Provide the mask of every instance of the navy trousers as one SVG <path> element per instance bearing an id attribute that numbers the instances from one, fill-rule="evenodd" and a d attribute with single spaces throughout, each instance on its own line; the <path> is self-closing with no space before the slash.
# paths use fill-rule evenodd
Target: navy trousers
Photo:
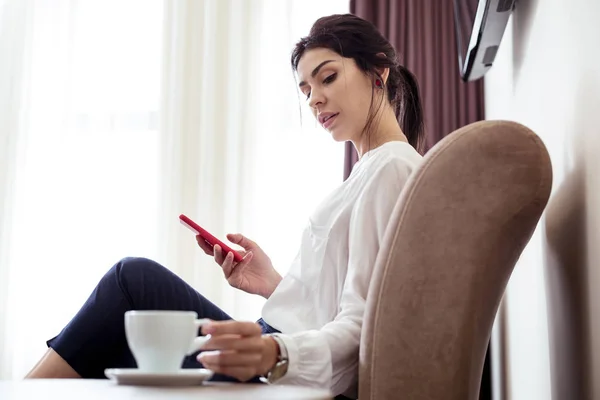
<path id="1" fill-rule="evenodd" d="M 48 346 L 52 348 L 83 378 L 105 378 L 104 372 L 105 368 L 136 368 L 136 362 L 126 342 L 124 326 L 124 313 L 129 310 L 180 310 L 197 312 L 199 318 L 207 318 L 215 320 L 228 320 L 232 318 L 196 291 L 175 274 L 154 261 L 143 258 L 125 258 L 116 264 L 105 274 L 80 310 L 58 335 L 47 342 Z M 185 358 L 182 368 L 202 368 L 202 364 L 196 360 L 196 353 Z M 257 322 L 262 326 L 263 333 L 278 332 L 261 319 Z M 233 379 L 216 373 L 212 380 L 233 381 Z M 259 382 L 259 378 L 255 377 L 251 382 Z"/>

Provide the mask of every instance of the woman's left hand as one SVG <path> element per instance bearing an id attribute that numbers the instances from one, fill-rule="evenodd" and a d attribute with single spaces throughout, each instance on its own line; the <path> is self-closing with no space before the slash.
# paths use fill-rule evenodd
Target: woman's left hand
<path id="1" fill-rule="evenodd" d="M 251 322 L 230 321 L 212 321 L 202 327 L 202 333 L 211 335 L 210 339 L 206 342 L 197 358 L 206 368 L 214 372 L 233 377 L 241 381 L 247 381 L 257 376 L 263 376 L 275 365 L 279 352 L 278 344 L 269 336 L 263 336 L 260 325 Z"/>

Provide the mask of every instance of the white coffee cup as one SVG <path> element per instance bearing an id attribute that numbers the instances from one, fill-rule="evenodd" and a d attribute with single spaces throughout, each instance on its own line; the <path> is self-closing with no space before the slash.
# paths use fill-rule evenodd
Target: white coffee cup
<path id="1" fill-rule="evenodd" d="M 171 373 L 179 371 L 186 356 L 198 351 L 209 338 L 208 336 L 198 336 L 198 328 L 209 321 L 205 319 L 198 319 L 197 313 L 192 311 L 135 311 L 125 312 L 125 331 L 128 345 L 136 361 L 139 371 L 154 373 Z"/>

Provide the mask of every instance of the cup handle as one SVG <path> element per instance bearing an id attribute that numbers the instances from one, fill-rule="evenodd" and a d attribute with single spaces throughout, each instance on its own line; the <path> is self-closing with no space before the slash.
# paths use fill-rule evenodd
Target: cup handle
<path id="1" fill-rule="evenodd" d="M 191 345 L 189 350 L 188 355 L 190 355 L 200 350 L 201 347 L 209 340 L 210 336 L 211 335 L 206 335 L 208 336 L 199 336 L 194 339 Z M 202 326 L 206 324 L 211 320 L 208 319 L 197 319 L 194 323 L 196 327 L 196 328 L 200 328 Z"/>
<path id="2" fill-rule="evenodd" d="M 203 319 L 196 319 L 194 323 L 197 328 L 199 328 L 204 325 L 210 322 L 210 320 L 205 318 Z"/>

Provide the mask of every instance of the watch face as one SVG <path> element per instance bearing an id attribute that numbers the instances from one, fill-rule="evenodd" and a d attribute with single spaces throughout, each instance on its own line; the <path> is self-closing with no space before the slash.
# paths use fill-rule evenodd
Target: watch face
<path id="1" fill-rule="evenodd" d="M 269 382 L 273 383 L 274 382 L 275 382 L 284 376 L 287 372 L 288 367 L 288 363 L 287 360 L 283 360 L 276 363 L 276 364 L 270 372 L 268 378 Z"/>

